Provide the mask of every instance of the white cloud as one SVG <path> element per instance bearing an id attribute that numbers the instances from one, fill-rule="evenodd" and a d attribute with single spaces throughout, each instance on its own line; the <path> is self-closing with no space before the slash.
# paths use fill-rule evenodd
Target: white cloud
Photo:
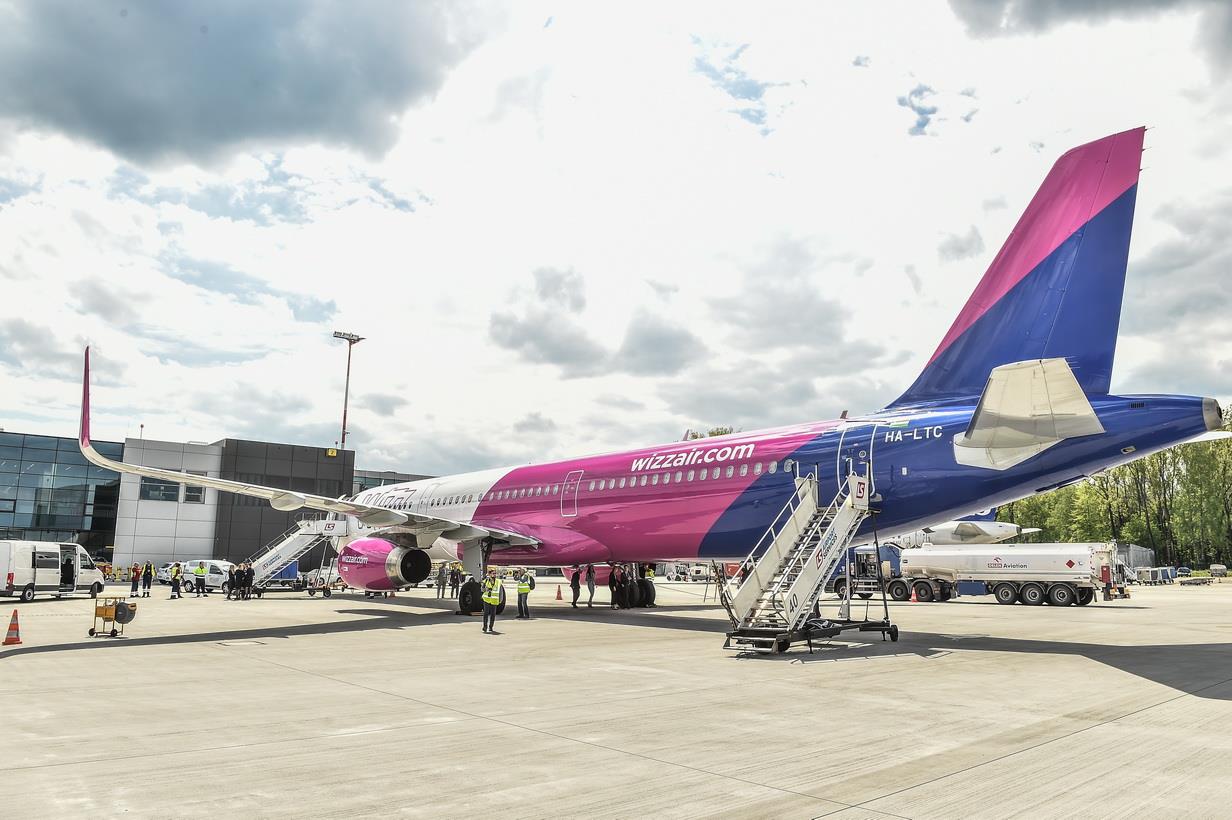
<path id="1" fill-rule="evenodd" d="M 1023 37 L 975 39 L 948 7 L 907 2 L 876 16 L 855 5 L 768 15 L 734 5 L 645 6 L 640 14 L 602 15 L 534 3 L 510 5 L 503 25 L 444 76 L 435 95 L 399 113 L 396 143 L 378 160 L 305 137 L 194 163 L 149 168 L 56 133 L 15 130 L 0 108 L 0 320 L 14 342 L 0 361 L 0 426 L 72 435 L 79 395 L 71 377 L 79 347 L 89 340 L 110 375 L 98 385 L 94 423 L 100 437 L 121 437 L 145 423 L 147 436 L 201 440 L 263 434 L 329 445 L 338 437 L 345 347 L 329 337 L 335 327 L 368 337 L 354 349 L 349 427 L 363 467 L 438 472 L 645 444 L 694 426 L 795 421 L 890 400 L 912 381 L 1055 158 L 1070 145 L 1150 123 L 1126 305 L 1175 237 L 1179 204 L 1217 201 L 1230 111 L 1203 55 L 1192 51 L 1200 11 L 1052 28 Z M 1114 388 L 1150 391 L 1149 366 L 1176 336 L 1172 325 L 1140 318 L 1121 348 Z M 739 116 L 729 87 L 751 77 L 773 130 L 766 134 Z M 896 99 L 922 84 L 936 90 L 924 140 L 907 134 L 915 119 Z M 697 71 L 698 42 L 749 45 L 718 68 L 718 79 Z M 937 242 L 947 236 L 982 238 L 982 253 L 942 264 Z M 1221 354 L 1192 344 L 1194 390 Z M 493 317 L 507 317 L 502 346 L 493 342 Z M 963 121 L 977 82 L 979 115 Z M 876 57 L 853 71 L 852 52 Z M 772 250 L 806 248 L 806 261 Z"/>

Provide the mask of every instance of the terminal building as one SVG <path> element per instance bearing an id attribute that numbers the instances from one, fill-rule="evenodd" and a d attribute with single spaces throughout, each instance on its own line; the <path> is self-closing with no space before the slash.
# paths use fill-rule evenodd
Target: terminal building
<path id="1" fill-rule="evenodd" d="M 245 562 L 311 511 L 280 512 L 261 499 L 106 470 L 90 465 L 81 454 L 76 439 L 0 432 L 0 539 L 79 542 L 95 557 L 111 559 L 118 567 L 150 560 L 156 564 L 206 558 Z M 92 442 L 109 459 L 332 497 L 351 496 L 367 488 L 428 477 L 390 471 L 355 470 L 355 451 L 231 439 L 211 443 L 173 442 L 129 438 L 122 442 Z M 321 562 L 320 550 L 302 557 L 301 568 L 312 568 Z"/>

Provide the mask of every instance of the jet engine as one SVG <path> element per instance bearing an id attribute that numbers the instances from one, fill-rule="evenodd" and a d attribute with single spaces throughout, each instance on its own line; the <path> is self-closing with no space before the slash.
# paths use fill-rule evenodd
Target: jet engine
<path id="1" fill-rule="evenodd" d="M 353 540 L 342 549 L 339 559 L 339 573 L 348 586 L 369 591 L 388 591 L 424 581 L 430 573 L 432 565 L 430 558 L 423 550 L 399 546 L 382 538 L 369 537 Z"/>

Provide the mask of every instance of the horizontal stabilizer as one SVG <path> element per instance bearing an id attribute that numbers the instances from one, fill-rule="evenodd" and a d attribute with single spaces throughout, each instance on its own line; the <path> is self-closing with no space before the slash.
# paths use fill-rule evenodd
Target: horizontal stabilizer
<path id="1" fill-rule="evenodd" d="M 1104 429 L 1065 359 L 1055 358 L 1012 363 L 993 368 L 967 431 L 954 437 L 955 460 L 961 464 L 995 470 L 1005 470 L 1030 458 L 1065 439 L 1103 433 Z"/>

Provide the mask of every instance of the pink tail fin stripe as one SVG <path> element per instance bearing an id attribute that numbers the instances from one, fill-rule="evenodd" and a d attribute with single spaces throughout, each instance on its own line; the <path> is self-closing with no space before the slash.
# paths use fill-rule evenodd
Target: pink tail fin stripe
<path id="1" fill-rule="evenodd" d="M 1072 149 L 1057 160 L 966 304 L 930 359 L 930 364 L 986 312 L 1069 237 L 1138 181 L 1145 128 L 1140 127 L 1103 138 Z"/>

